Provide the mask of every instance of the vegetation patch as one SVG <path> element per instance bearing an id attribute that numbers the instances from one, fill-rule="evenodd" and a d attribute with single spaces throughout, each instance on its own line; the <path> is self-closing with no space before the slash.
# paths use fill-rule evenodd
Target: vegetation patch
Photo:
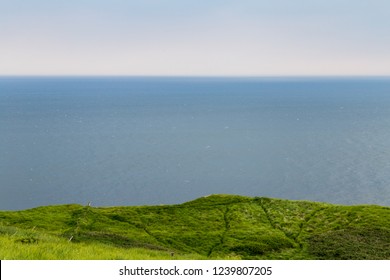
<path id="1" fill-rule="evenodd" d="M 252 198 L 233 195 L 212 195 L 177 205 L 106 207 L 97 207 L 74 205 L 45 206 L 21 211 L 0 211 L 0 259 L 390 259 L 390 208 L 378 206 L 346 206 L 306 201 L 295 201 L 257 197 Z"/>
<path id="2" fill-rule="evenodd" d="M 349 260 L 353 259 L 362 260 L 373 260 L 390 259 L 390 230 L 381 228 L 348 228 L 346 229 L 336 230 L 313 236 L 308 239 L 309 249 L 309 253 L 319 259 Z"/>

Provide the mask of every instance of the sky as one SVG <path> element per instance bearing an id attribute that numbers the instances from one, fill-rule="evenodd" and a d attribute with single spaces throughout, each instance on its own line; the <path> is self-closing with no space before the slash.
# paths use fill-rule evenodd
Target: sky
<path id="1" fill-rule="evenodd" d="M 117 75 L 156 76 L 350 76 L 356 75 L 383 76 L 390 75 L 390 1 L 384 0 L 206 0 L 0 0 L 0 75 Z"/>

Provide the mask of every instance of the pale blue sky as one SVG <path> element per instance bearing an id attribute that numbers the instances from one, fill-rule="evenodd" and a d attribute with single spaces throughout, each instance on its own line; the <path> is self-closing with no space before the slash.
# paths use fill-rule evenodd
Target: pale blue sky
<path id="1" fill-rule="evenodd" d="M 207 0 L 45 0 L 0 0 L 0 75 L 185 75 L 216 76 L 235 75 L 239 76 L 332 75 L 390 75 L 390 0 Z"/>

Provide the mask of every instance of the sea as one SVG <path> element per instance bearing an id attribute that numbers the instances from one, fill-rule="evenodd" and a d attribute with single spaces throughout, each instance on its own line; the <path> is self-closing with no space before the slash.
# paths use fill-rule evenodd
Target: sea
<path id="1" fill-rule="evenodd" d="M 44 205 L 77 204 L 99 206 L 176 204 L 212 194 L 231 194 L 297 200 L 307 200 L 349 205 L 366 204 L 390 205 L 390 78 L 381 77 L 121 77 L 0 77 L 0 210 L 20 210 Z"/>

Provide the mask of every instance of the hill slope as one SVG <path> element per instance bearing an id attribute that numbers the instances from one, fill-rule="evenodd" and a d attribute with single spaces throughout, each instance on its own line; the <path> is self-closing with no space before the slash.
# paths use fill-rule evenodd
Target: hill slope
<path id="1" fill-rule="evenodd" d="M 76 205 L 47 206 L 21 211 L 0 211 L 0 259 L 238 259 L 390 259 L 390 208 L 377 206 L 343 206 L 304 201 L 293 201 L 258 197 L 254 198 L 230 195 L 213 195 L 178 205 L 109 207 L 104 208 Z"/>

